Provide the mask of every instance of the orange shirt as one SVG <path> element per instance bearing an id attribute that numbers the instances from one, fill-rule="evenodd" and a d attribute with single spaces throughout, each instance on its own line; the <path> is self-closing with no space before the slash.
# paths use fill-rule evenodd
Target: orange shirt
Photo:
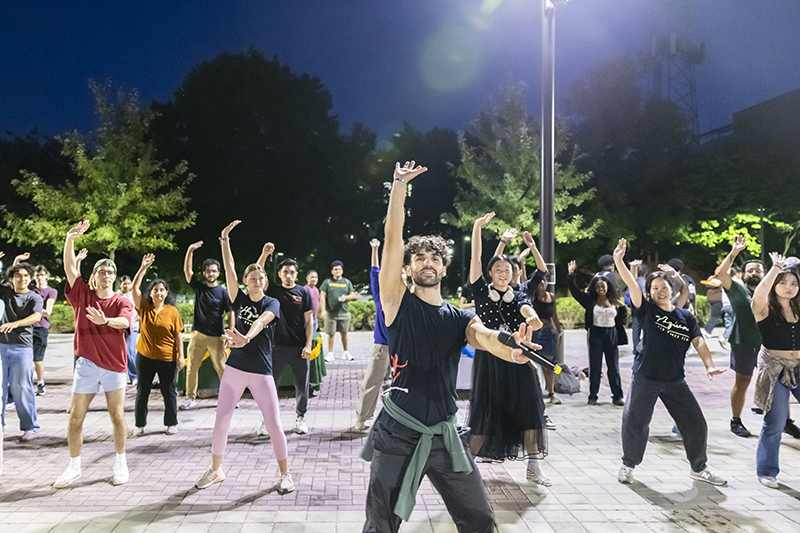
<path id="1" fill-rule="evenodd" d="M 178 356 L 177 342 L 181 342 L 180 333 L 185 329 L 177 307 L 170 305 L 165 305 L 160 311 L 156 311 L 152 304 L 143 296 L 137 309 L 139 315 L 140 327 L 139 337 L 136 347 L 137 351 L 149 359 L 165 361 L 175 361 Z"/>

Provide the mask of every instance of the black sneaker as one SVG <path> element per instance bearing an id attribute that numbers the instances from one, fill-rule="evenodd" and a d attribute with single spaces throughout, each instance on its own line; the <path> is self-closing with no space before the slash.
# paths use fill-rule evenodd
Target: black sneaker
<path id="1" fill-rule="evenodd" d="M 789 434 L 796 439 L 800 439 L 800 428 L 796 425 L 792 419 L 787 419 L 786 425 L 783 431 Z"/>
<path id="2" fill-rule="evenodd" d="M 746 438 L 751 436 L 751 434 L 746 428 L 743 424 L 740 418 L 732 418 L 730 421 L 730 428 L 731 432 L 738 436 Z"/>
<path id="3" fill-rule="evenodd" d="M 38 383 L 37 386 L 36 396 L 44 396 L 46 393 L 45 385 L 42 383 Z"/>
<path id="4" fill-rule="evenodd" d="M 751 410 L 754 414 L 762 415 L 764 414 L 763 410 L 757 407 L 752 407 Z"/>
<path id="5" fill-rule="evenodd" d="M 624 400 L 622 398 L 618 397 L 612 399 L 612 404 L 616 406 L 624 406 L 625 404 Z"/>
<path id="6" fill-rule="evenodd" d="M 598 404 L 598 403 L 597 399 L 591 398 L 588 401 L 588 405 L 593 406 L 597 406 Z"/>

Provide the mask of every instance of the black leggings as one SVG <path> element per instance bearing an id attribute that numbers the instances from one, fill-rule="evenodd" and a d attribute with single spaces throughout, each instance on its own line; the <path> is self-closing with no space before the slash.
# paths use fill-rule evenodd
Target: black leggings
<path id="1" fill-rule="evenodd" d="M 175 384 L 177 365 L 175 361 L 169 362 L 145 358 L 141 353 L 137 353 L 136 364 L 138 375 L 138 382 L 135 403 L 135 427 L 145 427 L 147 423 L 148 407 L 148 401 L 155 375 L 159 376 L 160 388 L 164 401 L 164 426 L 177 426 L 177 394 Z"/>

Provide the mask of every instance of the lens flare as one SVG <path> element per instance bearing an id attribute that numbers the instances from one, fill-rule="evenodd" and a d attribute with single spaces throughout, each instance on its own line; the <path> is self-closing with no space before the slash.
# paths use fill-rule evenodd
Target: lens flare
<path id="1" fill-rule="evenodd" d="M 443 29 L 431 36 L 424 42 L 419 57 L 419 66 L 422 78 L 429 87 L 442 92 L 449 92 L 462 88 L 470 83 L 477 76 L 483 61 L 483 55 L 478 35 L 464 27 L 451 27 Z"/>

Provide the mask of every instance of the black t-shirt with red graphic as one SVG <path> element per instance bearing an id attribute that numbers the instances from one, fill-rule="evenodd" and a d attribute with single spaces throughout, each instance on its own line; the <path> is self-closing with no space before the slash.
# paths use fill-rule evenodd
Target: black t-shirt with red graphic
<path id="1" fill-rule="evenodd" d="M 473 316 L 445 302 L 438 306 L 428 304 L 407 290 L 404 296 L 397 314 L 392 324 L 387 328 L 391 361 L 393 369 L 393 379 L 390 391 L 391 399 L 404 411 L 428 427 L 448 419 L 457 412 L 456 393 L 456 383 L 461 350 L 466 342 L 466 328 Z"/>

